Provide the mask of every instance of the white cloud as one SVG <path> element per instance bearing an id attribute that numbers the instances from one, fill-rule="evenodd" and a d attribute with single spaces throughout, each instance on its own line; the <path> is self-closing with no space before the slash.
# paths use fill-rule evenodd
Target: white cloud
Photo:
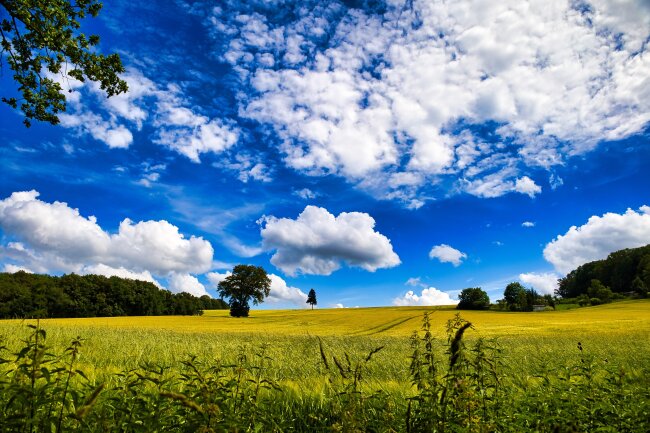
<path id="1" fill-rule="evenodd" d="M 306 304 L 307 296 L 303 291 L 295 287 L 288 286 L 285 280 L 274 274 L 268 274 L 271 281 L 270 292 L 267 300 L 272 303 L 279 303 L 288 302 L 302 308 L 307 308 L 309 304 Z"/>
<path id="2" fill-rule="evenodd" d="M 451 299 L 448 293 L 439 290 L 433 287 L 429 287 L 422 290 L 419 296 L 413 291 L 408 291 L 401 297 L 395 298 L 393 301 L 393 305 L 400 306 L 423 306 L 446 305 L 454 305 L 458 303 L 458 300 Z"/>
<path id="3" fill-rule="evenodd" d="M 230 162 L 219 162 L 214 164 L 215 166 L 224 168 L 238 172 L 238 178 L 241 182 L 246 183 L 251 179 L 261 182 L 271 182 L 273 179 L 271 175 L 271 170 L 265 163 L 259 162 L 259 156 L 255 157 L 245 154 L 240 153 L 234 156 L 234 161 Z"/>
<path id="4" fill-rule="evenodd" d="M 337 303 L 333 305 L 333 308 L 340 309 L 355 308 L 359 308 L 361 307 L 357 305 L 352 307 L 346 306 L 343 304 L 341 303 Z"/>
<path id="5" fill-rule="evenodd" d="M 113 120 L 106 120 L 96 114 L 89 112 L 85 112 L 80 114 L 68 114 L 64 113 L 59 115 L 60 123 L 64 127 L 76 129 L 80 133 L 87 133 L 97 140 L 103 142 L 110 148 L 127 148 L 133 143 L 133 135 L 127 128 Z"/>
<path id="6" fill-rule="evenodd" d="M 352 267 L 358 267 L 373 272 L 378 269 L 394 267 L 400 264 L 400 260 L 393 250 L 389 238 L 374 230 L 375 221 L 369 214 L 356 212 L 342 213 L 338 216 L 333 215 L 323 208 L 308 205 L 296 219 L 269 217 L 263 218 L 261 232 L 264 248 L 268 250 L 277 250 L 271 259 L 271 263 L 288 275 L 294 276 L 298 273 L 324 275 L 328 275 L 340 268 L 342 263 Z"/>
<path id="7" fill-rule="evenodd" d="M 9 242 L 3 249 L 3 255 L 23 261 L 25 265 L 40 272 L 52 271 L 81 272 L 85 267 L 104 266 L 115 269 L 122 269 L 142 275 L 146 272 L 162 276 L 171 272 L 186 273 L 202 273 L 208 271 L 212 265 L 213 249 L 210 243 L 199 237 L 192 236 L 188 239 L 173 225 L 166 221 L 142 221 L 135 223 L 127 218 L 121 222 L 117 233 L 111 235 L 99 226 L 94 216 L 84 217 L 78 211 L 61 202 L 48 203 L 38 199 L 39 192 L 33 191 L 15 192 L 11 196 L 0 201 L 0 224 L 5 236 L 20 242 Z"/>
<path id="8" fill-rule="evenodd" d="M 478 177 L 471 180 L 464 178 L 460 180 L 460 184 L 463 190 L 468 193 L 483 198 L 492 198 L 499 197 L 507 193 L 516 192 L 528 195 L 532 198 L 537 194 L 541 192 L 541 188 L 531 179 L 526 176 L 521 178 L 513 179 L 516 170 L 511 168 L 507 168 L 497 172 Z M 467 170 L 472 175 L 483 173 L 481 169 L 475 168 Z"/>
<path id="9" fill-rule="evenodd" d="M 540 293 L 553 295 L 558 286 L 558 281 L 559 275 L 552 273 L 523 273 L 519 275 L 519 280 L 524 284 L 530 286 Z"/>
<path id="10" fill-rule="evenodd" d="M 521 225 L 523 226 L 521 227 L 531 228 L 535 226 L 535 222 L 529 221 L 524 221 Z"/>
<path id="11" fill-rule="evenodd" d="M 308 188 L 304 188 L 293 192 L 293 194 L 305 200 L 317 198 L 317 194 Z"/>
<path id="12" fill-rule="evenodd" d="M 293 304 L 301 308 L 307 308 L 306 299 L 307 301 L 307 295 L 301 290 L 299 288 L 288 286 L 285 280 L 279 276 L 274 274 L 268 274 L 271 281 L 269 296 L 264 300 L 274 304 L 287 303 Z M 219 283 L 232 274 L 230 270 L 223 273 L 211 272 L 205 275 L 213 287 L 216 289 Z"/>
<path id="13" fill-rule="evenodd" d="M 172 292 L 175 293 L 185 292 L 198 297 L 206 295 L 210 296 L 207 292 L 204 286 L 200 283 L 196 277 L 189 274 L 172 273 L 169 279 L 168 289 Z"/>
<path id="14" fill-rule="evenodd" d="M 593 0 L 587 9 L 573 1 L 528 2 L 509 0 L 493 3 L 477 0 L 460 2 L 389 2 L 382 16 L 330 2 L 295 9 L 295 21 L 279 25 L 259 13 L 229 12 L 227 8 L 216 8 L 211 21 L 219 38 L 228 37 L 224 57 L 254 91 L 242 100 L 241 114 L 273 126 L 283 141 L 281 147 L 287 166 L 311 175 L 334 173 L 381 197 L 415 204 L 428 199 L 430 186 L 491 198 L 516 191 L 534 197 L 542 188 L 527 175 L 533 169 L 560 166 L 570 157 L 590 151 L 602 140 L 617 140 L 643 131 L 650 118 L 649 58 L 646 43 L 650 32 L 650 9 L 645 1 Z M 495 138 L 488 143 L 471 126 L 496 122 Z"/>
<path id="15" fill-rule="evenodd" d="M 53 252 L 72 261 L 91 260 L 108 255 L 110 240 L 110 235 L 102 230 L 96 223 L 95 217 L 91 216 L 87 218 L 80 215 L 78 210 L 68 207 L 66 203 L 56 202 L 51 204 L 38 200 L 39 192 L 33 191 L 14 192 L 11 196 L 0 201 L 0 226 L 6 235 L 12 235 L 17 237 L 27 245 L 43 252 Z"/>
<path id="16" fill-rule="evenodd" d="M 221 273 L 215 272 L 211 272 L 206 274 L 206 277 L 211 284 L 216 290 L 220 282 L 224 281 L 226 277 L 232 275 L 232 272 L 228 271 L 227 272 Z"/>
<path id="17" fill-rule="evenodd" d="M 84 266 L 79 273 L 82 275 L 87 275 L 91 274 L 96 275 L 101 275 L 107 277 L 117 276 L 117 277 L 150 282 L 156 285 L 157 287 L 162 288 L 162 285 L 153 277 L 149 271 L 135 272 L 125 269 L 124 267 L 114 268 L 100 263 L 95 265 Z"/>
<path id="18" fill-rule="evenodd" d="M 33 271 L 26 267 L 14 265 L 15 264 L 9 264 L 9 263 L 4 265 L 3 272 L 8 273 L 15 273 L 21 271 L 28 273 L 33 273 Z"/>
<path id="19" fill-rule="evenodd" d="M 593 216 L 588 219 L 587 223 L 579 227 L 573 226 L 565 234 L 558 237 L 546 245 L 544 252 L 545 259 L 552 264 L 559 273 L 566 274 L 581 265 L 591 261 L 605 259 L 609 253 L 622 249 L 639 247 L 650 243 L 650 207 L 642 206 L 638 212 L 630 209 L 623 214 L 607 213 L 601 217 Z"/>
<path id="20" fill-rule="evenodd" d="M 137 183 L 145 187 L 149 188 L 153 185 L 152 184 L 159 180 L 160 176 L 160 173 L 156 172 L 150 172 L 152 173 L 147 173 L 143 175 L 143 176 Z"/>
<path id="21" fill-rule="evenodd" d="M 185 156 L 194 162 L 200 162 L 200 155 L 206 153 L 220 153 L 234 145 L 239 140 L 239 130 L 224 119 L 212 119 L 186 107 L 191 104 L 182 94 L 181 89 L 176 85 L 159 86 L 137 70 L 130 68 L 123 76 L 129 87 L 129 92 L 108 98 L 96 83 L 92 82 L 81 83 L 68 77 L 64 80 L 60 77 L 55 77 L 65 89 L 69 89 L 68 102 L 68 112 L 60 115 L 61 125 L 73 129 L 81 134 L 88 134 L 112 148 L 128 148 L 133 142 L 133 135 L 130 129 L 141 130 L 144 122 L 149 121 L 156 129 L 153 141 L 169 148 Z M 104 110 L 97 108 L 91 111 L 87 105 L 88 99 L 96 99 Z"/>
<path id="22" fill-rule="evenodd" d="M 514 190 L 521 193 L 529 195 L 531 198 L 542 191 L 540 186 L 536 185 L 534 181 L 525 175 L 524 177 L 516 179 Z"/>
<path id="23" fill-rule="evenodd" d="M 441 262 L 454 264 L 452 265 L 456 267 L 461 264 L 463 260 L 467 258 L 467 254 L 464 253 L 450 246 L 445 244 L 441 244 L 433 247 L 429 253 L 429 257 L 432 259 L 437 259 Z"/>
<path id="24" fill-rule="evenodd" d="M 188 239 L 180 233 L 177 227 L 164 220 L 158 221 L 141 221 L 135 224 L 127 218 L 120 223 L 118 234 L 111 236 L 111 252 L 116 262 L 135 265 L 139 268 L 147 269 L 156 274 L 164 274 L 170 272 L 187 272 L 202 273 L 209 270 L 212 262 L 213 249 L 209 242 L 199 237 L 192 236 Z"/>
<path id="25" fill-rule="evenodd" d="M 422 283 L 420 276 L 415 278 L 411 277 L 410 279 L 409 277 L 405 284 L 409 286 L 419 287 L 422 286 L 426 288 L 426 284 Z"/>

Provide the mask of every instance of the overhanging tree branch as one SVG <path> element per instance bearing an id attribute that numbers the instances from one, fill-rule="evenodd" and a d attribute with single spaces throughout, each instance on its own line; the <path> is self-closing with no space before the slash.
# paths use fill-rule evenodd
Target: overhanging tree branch
<path id="1" fill-rule="evenodd" d="M 61 74 L 63 79 L 71 77 L 83 82 L 87 79 L 99 83 L 101 89 L 105 91 L 108 97 L 128 91 L 127 83 L 118 76 L 125 71 L 118 54 L 103 55 L 92 51 L 99 42 L 99 37 L 93 34 L 88 37 L 79 31 L 80 27 L 79 20 L 89 15 L 96 18 L 103 5 L 96 0 L 78 0 L 73 3 L 69 0 L 0 0 L 0 18 L 1 52 L 8 55 L 0 57 L 0 66 L 6 61 L 12 71 L 20 97 L 2 95 L 1 100 L 15 109 L 20 108 L 25 118 L 23 122 L 29 128 L 32 119 L 59 124 L 58 113 L 66 110 L 66 99 L 60 84 L 47 75 Z M 61 71 L 62 64 L 66 66 L 65 75 Z M 72 69 L 67 72 L 67 65 L 72 65 Z M 44 67 L 48 73 L 43 73 Z"/>

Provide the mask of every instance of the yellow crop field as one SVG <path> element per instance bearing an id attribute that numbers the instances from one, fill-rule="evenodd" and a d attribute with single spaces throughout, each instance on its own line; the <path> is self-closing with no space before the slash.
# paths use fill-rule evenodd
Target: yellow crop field
<path id="1" fill-rule="evenodd" d="M 249 318 L 231 318 L 226 310 L 206 311 L 203 316 L 168 316 L 50 319 L 41 320 L 43 327 L 50 328 L 54 327 L 78 330 L 92 329 L 137 330 L 145 331 L 154 330 L 184 333 L 233 334 L 247 334 L 285 336 L 378 336 L 407 337 L 418 328 L 424 312 L 431 312 L 431 322 L 435 332 L 444 333 L 443 325 L 459 311 L 451 307 L 379 307 L 373 308 L 298 310 L 254 310 Z M 650 300 L 626 301 L 598 306 L 562 311 L 550 311 L 534 313 L 525 313 L 490 311 L 461 311 L 462 317 L 473 323 L 483 336 L 550 335 L 560 332 L 613 334 L 634 331 L 650 332 Z M 0 321 L 0 329 L 6 329 L 24 321 Z"/>
<path id="2" fill-rule="evenodd" d="M 474 325 L 463 335 L 467 354 L 461 369 L 451 370 L 452 346 L 447 343 L 446 325 L 458 312 L 450 307 L 421 308 L 407 307 L 299 310 L 255 310 L 249 318 L 230 318 L 227 311 L 209 311 L 202 316 L 129 317 L 41 320 L 38 325 L 46 331 L 49 353 L 60 354 L 64 367 L 70 358 L 64 350 L 77 335 L 84 339 L 73 368 L 82 370 L 89 381 L 89 389 L 106 389 L 89 425 L 89 432 L 102 423 L 113 423 L 118 415 L 125 425 L 161 422 L 163 432 L 179 416 L 186 420 L 198 415 L 201 424 L 204 409 L 182 413 L 189 394 L 207 408 L 216 401 L 224 403 L 224 413 L 238 414 L 231 422 L 237 425 L 259 416 L 268 416 L 270 424 L 306 421 L 297 431 L 313 431 L 316 420 L 322 424 L 320 431 L 329 431 L 329 422 L 341 427 L 341 431 L 365 431 L 376 427 L 347 428 L 345 423 L 378 423 L 384 431 L 403 431 L 413 395 L 421 399 L 420 410 L 435 407 L 437 393 L 429 394 L 414 384 L 413 359 L 421 363 L 431 359 L 440 373 L 434 381 L 440 389 L 450 386 L 445 371 L 469 381 L 479 380 L 454 401 L 454 411 L 462 415 L 486 394 L 494 406 L 485 413 L 500 426 L 499 431 L 521 431 L 522 426 L 539 422 L 554 427 L 578 416 L 591 426 L 594 400 L 609 413 L 601 418 L 608 426 L 611 419 L 629 426 L 619 431 L 645 431 L 639 422 L 646 417 L 645 406 L 636 404 L 650 397 L 647 384 L 650 370 L 650 300 L 636 300 L 555 312 L 521 313 L 490 311 L 462 311 L 462 317 Z M 0 357 L 7 361 L 0 367 L 0 382 L 11 388 L 13 381 L 2 381 L 21 361 L 29 373 L 32 360 L 18 353 L 34 339 L 33 320 L 2 320 L 0 328 Z M 433 340 L 428 356 L 422 329 L 423 315 L 428 312 Z M 147 407 L 135 413 L 141 420 L 131 418 L 134 401 Z M 282 391 L 260 390 L 259 384 L 273 383 Z M 243 392 L 251 407 L 237 408 Z M 159 420 L 156 409 L 164 406 L 165 421 Z M 537 412 L 539 407 L 548 407 L 542 422 Z M 491 370 L 500 377 L 497 383 L 489 380 Z M 204 397 L 205 392 L 216 392 L 219 397 Z M 505 407 L 498 402 L 501 397 L 510 401 Z M 120 416 L 113 411 L 113 406 L 122 407 Z M 491 340 L 481 347 L 479 337 Z M 419 331 L 417 340 L 412 340 L 413 331 Z M 384 429 L 386 421 L 392 424 L 391 430 Z M 202 386 L 207 377 L 213 385 Z M 283 431 L 275 426 L 270 431 Z"/>
<path id="3" fill-rule="evenodd" d="M 429 311 L 432 331 L 436 339 L 444 340 L 446 322 L 458 312 L 451 307 L 385 307 L 379 308 L 296 310 L 254 310 L 249 318 L 231 318 L 226 310 L 208 311 L 202 316 L 178 316 L 48 319 L 39 322 L 47 330 L 49 343 L 62 346 L 78 335 L 85 339 L 81 361 L 99 376 L 125 368 L 134 368 L 144 361 L 173 363 L 195 354 L 208 359 L 229 359 L 243 349 L 252 350 L 266 345 L 268 354 L 277 362 L 277 377 L 287 380 L 295 380 L 317 374 L 319 359 L 317 336 L 321 337 L 327 346 L 340 353 L 362 354 L 374 347 L 384 346 L 374 366 L 377 379 L 404 377 L 409 354 L 408 337 L 420 329 L 423 314 Z M 615 359 L 650 357 L 650 300 L 619 302 L 600 306 L 553 312 L 523 313 L 488 311 L 462 311 L 461 316 L 473 324 L 475 328 L 466 335 L 470 340 L 479 337 L 497 337 L 512 362 L 543 364 L 558 358 L 575 355 L 576 342 L 580 341 L 593 352 Z M 0 334 L 15 344 L 29 332 L 25 325 L 35 321 L 0 320 Z"/>

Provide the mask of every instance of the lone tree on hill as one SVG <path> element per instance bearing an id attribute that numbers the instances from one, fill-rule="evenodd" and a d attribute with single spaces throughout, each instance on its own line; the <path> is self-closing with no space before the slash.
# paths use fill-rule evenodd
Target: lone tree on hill
<path id="1" fill-rule="evenodd" d="M 238 265 L 233 268 L 233 272 L 218 284 L 218 291 L 221 298 L 229 298 L 230 315 L 234 317 L 248 317 L 250 308 L 249 301 L 252 299 L 253 304 L 256 305 L 263 302 L 264 298 L 269 295 L 271 281 L 266 272 L 262 267 L 250 265 Z"/>
<path id="2" fill-rule="evenodd" d="M 106 55 L 98 54 L 96 48 L 99 42 L 98 35 L 87 36 L 80 32 L 80 20 L 88 16 L 96 17 L 103 6 L 98 0 L 52 0 L 44 1 L 22 0 L 1 0 L 0 5 L 0 71 L 5 61 L 13 73 L 13 78 L 18 86 L 16 94 L 3 94 L 1 100 L 15 109 L 20 108 L 25 117 L 23 123 L 29 128 L 32 119 L 59 124 L 58 114 L 66 110 L 66 97 L 60 84 L 55 79 L 57 75 L 64 80 L 72 78 L 82 82 L 86 79 L 96 82 L 110 96 L 128 91 L 127 83 L 117 75 L 125 71 L 119 56 L 115 54 Z"/>
<path id="3" fill-rule="evenodd" d="M 313 288 L 311 289 L 310 289 L 306 303 L 311 304 L 312 310 L 313 310 L 314 305 L 317 305 L 317 301 L 316 294 L 315 290 Z"/>

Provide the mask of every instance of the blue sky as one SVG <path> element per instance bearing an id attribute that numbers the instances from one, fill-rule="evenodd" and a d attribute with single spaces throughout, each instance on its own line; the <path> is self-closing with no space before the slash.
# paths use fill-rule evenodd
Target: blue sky
<path id="1" fill-rule="evenodd" d="M 317 290 L 319 307 L 441 304 L 453 302 L 462 288 L 481 286 L 496 301 L 509 281 L 519 281 L 544 293 L 551 293 L 556 279 L 582 263 L 606 257 L 610 251 L 650 243 L 649 123 L 650 119 L 650 8 L 646 1 L 617 2 L 459 2 L 267 1 L 147 4 L 112 1 L 84 30 L 101 35 L 101 50 L 121 54 L 130 93 L 107 99 L 95 85 L 57 76 L 68 96 L 68 109 L 57 126 L 38 124 L 24 129 L 20 115 L 4 105 L 0 107 L 2 177 L 0 183 L 0 270 L 57 274 L 75 272 L 144 278 L 170 290 L 215 295 L 216 284 L 238 263 L 261 265 L 272 275 L 272 293 L 263 308 L 303 308 L 309 288 Z M 3 97 L 16 91 L 9 73 L 0 76 Z"/>

